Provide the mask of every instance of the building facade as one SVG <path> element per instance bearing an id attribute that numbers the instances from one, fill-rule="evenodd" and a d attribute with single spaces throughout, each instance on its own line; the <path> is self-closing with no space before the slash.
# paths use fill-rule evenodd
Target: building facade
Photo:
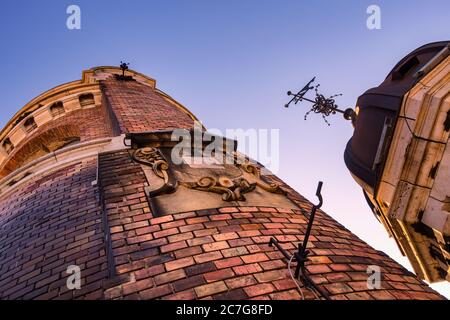
<path id="1" fill-rule="evenodd" d="M 261 175 L 261 167 L 236 152 L 236 142 L 225 139 L 219 144 L 215 154 L 227 155 L 243 161 L 218 164 L 198 165 L 189 161 L 208 146 L 195 144 L 195 137 L 186 144 L 193 149 L 191 154 L 180 154 L 178 163 L 172 157 L 175 144 L 172 138 L 175 130 L 185 132 L 192 138 L 192 130 L 197 119 L 190 111 L 156 87 L 156 81 L 135 71 L 128 71 L 124 76 L 118 67 L 98 67 L 83 72 L 82 79 L 51 89 L 31 101 L 10 120 L 0 134 L 0 299 L 302 299 L 317 299 L 316 295 L 305 287 L 299 290 L 288 269 L 286 260 L 280 251 L 268 245 L 271 238 L 278 240 L 283 248 L 292 254 L 303 239 L 312 204 L 274 175 Z M 311 280 L 332 299 L 439 299 L 443 298 L 418 278 L 382 252 L 371 247 L 322 211 L 318 209 L 308 247 L 311 253 L 305 267 Z M 80 289 L 68 288 L 70 266 L 80 267 Z M 368 285 L 368 269 L 371 265 L 379 268 L 381 282 L 372 287 Z"/>
<path id="2" fill-rule="evenodd" d="M 406 255 L 419 276 L 429 282 L 450 281 L 450 148 L 448 143 L 450 130 L 450 41 L 443 41 L 425 45 L 415 50 L 402 59 L 392 70 L 380 86 L 371 89 L 358 98 L 358 112 L 354 134 L 347 146 L 345 153 L 346 163 L 353 176 L 362 187 L 367 199 L 377 218 L 384 226 L 391 237 L 395 239 L 401 252 Z"/>

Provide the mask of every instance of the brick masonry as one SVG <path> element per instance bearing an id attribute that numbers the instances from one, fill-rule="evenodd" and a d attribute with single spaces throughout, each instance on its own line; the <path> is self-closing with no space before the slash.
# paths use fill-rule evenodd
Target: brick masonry
<path id="1" fill-rule="evenodd" d="M 146 184 L 144 175 L 139 165 L 132 162 L 127 151 L 101 155 L 101 178 L 109 182 L 104 188 L 108 218 L 112 234 L 113 252 L 117 277 L 123 279 L 122 283 L 105 291 L 105 299 L 146 299 L 150 298 L 178 299 L 299 299 L 299 294 L 287 271 L 287 265 L 280 253 L 267 245 L 271 236 L 286 243 L 282 246 L 293 252 L 295 244 L 303 240 L 307 219 L 302 212 L 269 207 L 231 207 L 170 215 L 154 218 L 148 206 L 143 189 Z M 319 210 L 311 239 L 311 260 L 307 268 L 314 281 L 328 291 L 333 299 L 439 299 L 443 298 L 416 277 L 383 253 L 372 248 L 323 212 Z M 382 273 L 382 287 L 378 290 L 368 290 L 367 285 L 367 268 L 370 264 L 380 266 Z M 306 211 L 311 207 L 310 203 L 294 191 L 289 196 Z M 304 291 L 307 299 L 315 298 L 310 292 Z"/>
<path id="2" fill-rule="evenodd" d="M 294 211 L 273 207 L 233 207 L 172 214 L 156 217 L 149 207 L 144 191 L 147 181 L 140 165 L 132 161 L 128 149 L 105 153 L 69 166 L 34 177 L 8 196 L 0 196 L 0 299 L 249 299 L 266 300 L 270 299 L 299 300 L 301 295 L 287 270 L 287 264 L 279 252 L 267 245 L 271 236 L 284 243 L 283 247 L 291 252 L 303 238 L 311 203 L 284 183 L 290 197 L 300 208 Z M 427 285 L 383 253 L 372 248 L 322 211 L 318 211 L 310 242 L 311 257 L 306 267 L 314 282 L 328 292 L 333 299 L 443 299 Z M 121 81 L 111 78 L 101 83 L 104 94 L 102 109 L 86 113 L 86 122 L 99 125 L 97 131 L 89 128 L 90 124 L 80 124 L 80 131 L 85 139 L 114 134 L 178 128 L 190 128 L 192 121 L 188 115 L 165 100 L 153 89 L 133 81 Z M 66 268 L 73 264 L 81 266 L 82 290 L 68 290 Z M 367 268 L 370 264 L 380 266 L 382 273 L 382 288 L 375 291 L 367 288 Z M 276 176 L 266 176 L 265 180 L 283 183 Z M 306 300 L 316 298 L 310 291 L 304 290 Z M 74 123 L 63 117 L 57 121 L 68 124 Z"/>
<path id="3" fill-rule="evenodd" d="M 139 132 L 174 129 L 180 128 L 189 129 L 193 127 L 193 121 L 187 113 L 181 111 L 173 104 L 164 99 L 155 89 L 135 81 L 120 81 L 113 77 L 101 82 L 101 86 L 105 97 L 106 102 L 113 112 L 118 123 L 121 133 L 134 132 Z"/>
<path id="4" fill-rule="evenodd" d="M 2 198 L 0 204 L 0 299 L 69 299 L 81 297 L 88 298 L 101 298 L 103 281 L 107 267 L 100 207 L 97 195 L 91 184 L 96 177 L 96 159 L 90 159 L 46 175 L 36 177 L 7 198 Z M 83 270 L 82 290 L 69 291 L 66 286 L 67 270 L 68 265 L 78 265 Z"/>

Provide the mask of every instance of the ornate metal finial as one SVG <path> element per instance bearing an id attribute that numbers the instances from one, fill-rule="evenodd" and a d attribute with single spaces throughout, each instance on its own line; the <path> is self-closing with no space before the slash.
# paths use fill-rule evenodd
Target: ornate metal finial
<path id="1" fill-rule="evenodd" d="M 125 77 L 125 71 L 129 69 L 129 67 L 128 69 L 129 63 L 124 63 L 126 62 L 121 61 L 120 68 L 122 71 L 122 77 Z"/>
<path id="2" fill-rule="evenodd" d="M 304 119 L 306 120 L 308 116 L 311 112 L 317 113 L 321 113 L 324 120 L 329 126 L 330 124 L 325 118 L 331 114 L 336 114 L 336 112 L 342 113 L 344 118 L 347 120 L 353 120 L 355 116 L 355 112 L 350 108 L 344 110 L 340 110 L 338 106 L 335 102 L 335 98 L 343 94 L 339 94 L 333 95 L 327 98 L 322 94 L 321 95 L 318 91 L 320 84 L 314 86 L 313 83 L 315 80 L 315 76 L 296 94 L 294 94 L 290 91 L 287 92 L 288 96 L 294 96 L 285 106 L 287 109 L 293 101 L 295 105 L 300 101 L 304 100 L 312 103 L 313 104 L 311 108 L 305 115 Z M 311 89 L 315 89 L 315 96 L 314 100 L 307 98 L 305 98 L 305 94 L 309 92 Z"/>

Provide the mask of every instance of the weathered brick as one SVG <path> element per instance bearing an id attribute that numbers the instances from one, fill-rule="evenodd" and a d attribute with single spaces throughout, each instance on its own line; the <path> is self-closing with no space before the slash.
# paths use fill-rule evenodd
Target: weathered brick
<path id="1" fill-rule="evenodd" d="M 136 235 L 141 235 L 155 232 L 160 230 L 160 226 L 158 225 L 151 225 L 153 226 L 149 226 L 140 228 L 134 230 L 136 233 Z"/>
<path id="2" fill-rule="evenodd" d="M 198 297 L 201 298 L 207 296 L 209 296 L 226 291 L 227 291 L 227 287 L 223 281 L 219 281 L 217 282 L 197 287 L 194 289 Z"/>
<path id="3" fill-rule="evenodd" d="M 250 245 L 254 244 L 253 238 L 242 238 L 238 239 L 232 239 L 228 241 L 228 243 L 230 246 L 231 247 L 238 247 Z"/>
<path id="4" fill-rule="evenodd" d="M 218 208 L 219 212 L 224 213 L 228 213 L 239 212 L 239 209 L 234 207 L 228 207 L 224 208 Z"/>
<path id="5" fill-rule="evenodd" d="M 347 282 L 347 286 L 348 284 L 353 290 L 354 291 L 369 291 L 368 284 L 367 280 L 364 281 L 357 281 Z"/>
<path id="6" fill-rule="evenodd" d="M 273 281 L 282 279 L 287 278 L 286 269 L 282 269 L 284 270 L 277 270 L 269 271 L 261 273 L 258 273 L 254 275 L 258 282 L 262 283 L 267 282 L 271 282 Z"/>
<path id="7" fill-rule="evenodd" d="M 185 271 L 183 269 L 180 269 L 158 275 L 154 277 L 155 283 L 158 285 L 163 284 L 184 278 L 186 277 Z"/>
<path id="8" fill-rule="evenodd" d="M 225 233 L 217 234 L 213 235 L 213 238 L 217 241 L 224 241 L 232 239 L 236 239 L 239 238 L 238 234 L 235 232 L 227 232 L 229 233 Z"/>
<path id="9" fill-rule="evenodd" d="M 332 284 L 328 284 L 324 285 L 327 290 L 332 294 L 349 293 L 353 291 L 353 289 L 346 284 L 344 283 L 330 283 Z"/>
<path id="10" fill-rule="evenodd" d="M 175 255 L 177 259 L 189 256 L 192 256 L 197 255 L 203 252 L 201 247 L 200 246 L 196 246 L 194 247 L 190 247 L 178 250 L 174 252 Z"/>
<path id="11" fill-rule="evenodd" d="M 257 212 L 260 210 L 256 207 L 239 207 L 239 210 L 243 212 Z"/>
<path id="12" fill-rule="evenodd" d="M 248 286 L 256 284 L 257 282 L 253 276 L 254 275 L 245 275 L 247 276 L 236 277 L 238 278 L 229 279 L 225 281 L 227 286 L 231 289 L 239 288 Z"/>
<path id="13" fill-rule="evenodd" d="M 165 237 L 179 233 L 179 230 L 176 228 L 170 228 L 172 229 L 161 230 L 163 231 L 154 232 L 153 235 L 155 239 Z"/>
<path id="14" fill-rule="evenodd" d="M 297 290 L 290 290 L 288 291 L 278 292 L 271 294 L 270 295 L 271 299 L 274 300 L 299 300 L 302 298 Z"/>
<path id="15" fill-rule="evenodd" d="M 168 239 L 168 242 L 172 243 L 186 240 L 191 239 L 194 237 L 192 233 L 193 232 L 185 232 L 187 233 L 178 234 L 169 236 L 167 239 Z M 189 245 L 191 246 L 192 245 L 188 243 L 188 245 Z"/>
<path id="16" fill-rule="evenodd" d="M 199 223 L 199 224 L 186 225 L 179 227 L 180 232 L 183 233 L 191 231 L 199 230 L 203 230 L 205 228 L 203 224 Z"/>
<path id="17" fill-rule="evenodd" d="M 173 300 L 177 301 L 182 300 L 192 300 L 196 299 L 196 296 L 194 290 L 187 290 L 185 291 L 184 291 L 173 294 L 163 297 L 162 296 L 162 300 Z"/>
<path id="18" fill-rule="evenodd" d="M 220 242 L 216 242 L 205 244 L 203 244 L 202 247 L 205 252 L 215 251 L 229 248 L 229 246 L 227 242 L 225 241 L 218 241 Z"/>
<path id="19" fill-rule="evenodd" d="M 256 273 L 262 271 L 262 268 L 256 263 L 252 264 L 250 264 L 239 266 L 233 267 L 234 272 L 238 275 L 243 275 L 247 274 Z"/>
<path id="20" fill-rule="evenodd" d="M 331 272 L 331 270 L 327 265 L 323 264 L 318 264 L 320 265 L 307 265 L 306 267 L 308 271 L 309 272 L 313 274 L 318 274 L 318 273 L 322 274 L 324 273 Z"/>
<path id="21" fill-rule="evenodd" d="M 185 213 L 180 213 L 173 215 L 173 218 L 176 220 L 189 218 L 197 216 L 195 212 L 183 212 Z"/>
<path id="22" fill-rule="evenodd" d="M 200 217 L 190 218 L 186 219 L 186 223 L 190 225 L 193 224 L 195 224 L 207 222 L 209 221 L 209 218 L 206 216 L 202 217 Z"/>
<path id="23" fill-rule="evenodd" d="M 214 215 L 210 216 L 210 220 L 213 221 L 218 221 L 227 220 L 231 219 L 231 215 L 227 214 L 216 214 L 218 215 Z"/>
<path id="24" fill-rule="evenodd" d="M 242 226 L 242 229 L 247 230 L 255 230 L 264 229 L 264 226 L 261 224 L 246 224 Z"/>
<path id="25" fill-rule="evenodd" d="M 364 292 L 356 292 L 347 294 L 346 293 L 346 297 L 350 300 L 371 300 L 372 298 L 368 293 Z M 410 297 L 406 298 L 409 299 L 410 299 Z M 402 299 L 401 297 L 400 299 Z"/>
<path id="26" fill-rule="evenodd" d="M 375 291 L 370 291 L 369 295 L 370 294 L 373 297 L 378 300 L 392 300 L 396 298 L 386 290 L 373 290 Z M 427 300 L 428 298 L 429 297 L 424 297 L 424 300 Z M 413 297 L 416 298 L 418 297 Z"/>
<path id="27" fill-rule="evenodd" d="M 192 265 L 195 263 L 193 258 L 191 257 L 188 257 L 176 260 L 175 260 L 165 263 L 166 270 L 169 271 L 187 267 Z"/>
<path id="28" fill-rule="evenodd" d="M 162 273 L 165 272 L 165 269 L 163 265 L 157 265 L 155 266 L 154 266 L 138 270 L 134 272 L 136 280 L 138 280 L 154 276 Z"/>
<path id="29" fill-rule="evenodd" d="M 174 221 L 161 224 L 161 228 L 164 229 L 169 229 L 184 226 L 186 224 L 184 220 L 176 220 L 178 221 Z"/>
<path id="30" fill-rule="evenodd" d="M 139 293 L 140 298 L 144 300 L 146 300 L 158 298 L 169 294 L 173 292 L 170 285 L 163 285 L 165 286 L 160 286 L 153 288 L 145 290 Z"/>
<path id="31" fill-rule="evenodd" d="M 185 271 L 188 276 L 191 276 L 206 273 L 211 271 L 216 270 L 216 268 L 213 262 L 208 262 L 200 264 L 199 264 L 189 267 L 186 268 Z"/>
<path id="32" fill-rule="evenodd" d="M 250 264 L 252 263 L 265 261 L 269 260 L 269 259 L 266 254 L 262 253 L 255 253 L 257 254 L 253 254 L 244 256 L 241 257 L 244 262 Z"/>
<path id="33" fill-rule="evenodd" d="M 174 282 L 173 285 L 174 289 L 176 292 L 181 291 L 199 286 L 205 284 L 206 282 L 203 276 L 204 275 L 198 275 L 190 277 Z"/>
<path id="34" fill-rule="evenodd" d="M 284 225 L 280 223 L 265 223 L 263 224 L 265 228 L 270 229 L 280 229 L 284 228 Z"/>
<path id="35" fill-rule="evenodd" d="M 286 268 L 287 264 L 287 263 L 282 260 L 270 260 L 272 261 L 267 261 L 259 263 L 259 264 L 265 271 L 282 268 Z"/>
<path id="36" fill-rule="evenodd" d="M 246 247 L 242 246 L 241 247 L 237 247 L 223 250 L 221 251 L 224 257 L 231 257 L 244 255 L 249 253 Z"/>
<path id="37" fill-rule="evenodd" d="M 153 279 L 151 278 L 147 278 L 142 280 L 122 285 L 122 294 L 125 296 L 139 291 L 144 290 L 154 285 Z"/>
<path id="38" fill-rule="evenodd" d="M 243 261 L 238 257 L 233 257 L 231 258 L 230 258 L 219 260 L 214 261 L 214 263 L 218 269 L 226 268 L 241 265 L 243 264 Z"/>
<path id="39" fill-rule="evenodd" d="M 216 227 L 211 229 L 205 229 L 193 231 L 195 236 L 197 237 L 201 237 L 213 235 L 219 233 L 219 232 Z"/>
<path id="40" fill-rule="evenodd" d="M 150 222 L 152 225 L 165 223 L 168 222 L 173 221 L 173 217 L 170 215 L 160 217 L 151 219 Z"/>
<path id="41" fill-rule="evenodd" d="M 332 264 L 332 262 L 328 257 L 324 256 L 313 256 L 309 257 L 310 264 Z"/>
<path id="42" fill-rule="evenodd" d="M 165 238 L 159 238 L 161 239 L 157 239 L 149 241 L 144 242 L 140 244 L 141 248 L 143 249 L 147 249 L 152 248 L 159 247 L 163 245 L 167 244 L 167 239 Z"/>
<path id="43" fill-rule="evenodd" d="M 210 252 L 194 256 L 195 261 L 198 263 L 202 263 L 220 259 L 223 257 L 221 253 L 218 251 L 213 251 L 215 252 Z"/>
<path id="44" fill-rule="evenodd" d="M 343 273 L 331 273 L 329 274 L 325 274 L 326 279 L 330 282 L 336 282 L 351 281 L 351 279 L 347 274 Z"/>
<path id="45" fill-rule="evenodd" d="M 185 241 L 181 241 L 179 242 L 171 243 L 160 247 L 161 252 L 163 253 L 177 250 L 182 249 L 187 247 L 187 245 Z"/>
<path id="46" fill-rule="evenodd" d="M 226 292 L 213 295 L 213 299 L 216 300 L 243 300 L 248 298 L 248 296 L 243 289 L 236 289 L 235 290 L 231 290 Z"/>
<path id="47" fill-rule="evenodd" d="M 122 232 L 123 230 L 123 226 L 115 226 L 110 228 L 110 232 L 113 233 Z"/>
<path id="48" fill-rule="evenodd" d="M 328 266 L 334 271 L 351 271 L 352 269 L 349 265 L 345 264 L 329 264 Z"/>
<path id="49" fill-rule="evenodd" d="M 187 242 L 189 246 L 195 246 L 214 242 L 213 238 L 210 236 L 207 236 L 198 238 L 190 239 Z"/>
<path id="50" fill-rule="evenodd" d="M 247 287 L 244 288 L 244 290 L 249 297 L 255 297 L 261 295 L 267 294 L 275 291 L 276 290 L 274 286 L 272 284 L 264 283 L 265 284 L 260 284 Z"/>
<path id="51" fill-rule="evenodd" d="M 281 291 L 291 289 L 296 287 L 295 281 L 290 278 L 284 278 L 286 279 L 277 280 L 272 283 L 276 288 L 276 289 Z"/>
<path id="52" fill-rule="evenodd" d="M 143 227 L 148 226 L 148 221 L 140 221 L 138 222 L 130 223 L 125 225 L 125 230 L 130 230 L 139 228 Z"/>
<path id="53" fill-rule="evenodd" d="M 204 274 L 204 277 L 207 282 L 213 282 L 230 278 L 234 276 L 234 273 L 231 268 L 226 268 L 228 269 L 223 269 L 211 272 Z"/>

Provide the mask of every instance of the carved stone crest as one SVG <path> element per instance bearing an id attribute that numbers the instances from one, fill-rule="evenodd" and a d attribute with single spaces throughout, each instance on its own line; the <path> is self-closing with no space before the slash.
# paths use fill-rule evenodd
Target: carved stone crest
<path id="1" fill-rule="evenodd" d="M 195 181 L 185 181 L 175 178 L 173 174 L 169 170 L 170 166 L 160 149 L 152 147 L 147 147 L 138 149 L 133 152 L 133 157 L 136 161 L 147 165 L 151 167 L 155 175 L 165 181 L 163 186 L 152 191 L 152 196 L 160 195 L 164 193 L 170 193 L 176 191 L 176 188 L 180 185 L 190 189 L 194 189 L 199 191 L 210 192 L 222 195 L 222 201 L 246 201 L 244 194 L 254 191 L 257 186 L 271 193 L 286 194 L 278 184 L 267 184 L 260 179 L 260 172 L 257 166 L 248 161 L 238 166 L 244 171 L 254 176 L 255 180 L 251 182 L 247 179 L 241 176 L 237 177 L 230 177 L 223 175 L 216 177 L 212 175 L 203 176 Z"/>
<path id="2" fill-rule="evenodd" d="M 173 146 L 164 139 L 164 133 L 156 133 L 141 134 L 148 140 L 140 141 L 141 137 L 135 138 L 136 144 L 131 151 L 132 158 L 141 165 L 147 179 L 148 185 L 145 190 L 151 208 L 155 215 L 160 215 L 166 213 L 185 212 L 190 211 L 241 205 L 254 206 L 263 206 L 289 208 L 298 208 L 286 197 L 286 193 L 279 184 L 265 182 L 258 165 L 241 156 L 235 151 L 231 155 L 222 151 L 213 155 L 206 159 L 202 156 L 198 157 L 195 152 L 187 155 L 183 154 L 177 161 L 172 161 Z M 214 161 L 216 155 L 227 156 L 231 163 L 219 161 Z M 196 160 L 201 160 L 199 164 Z"/>

